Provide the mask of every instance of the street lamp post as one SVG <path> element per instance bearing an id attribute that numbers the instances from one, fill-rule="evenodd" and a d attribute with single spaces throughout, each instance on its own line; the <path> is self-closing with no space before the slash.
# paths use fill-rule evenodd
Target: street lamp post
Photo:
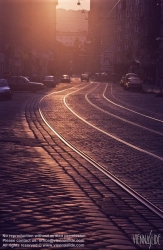
<path id="1" fill-rule="evenodd" d="M 19 73 L 19 68 L 21 65 L 21 61 L 17 59 L 15 61 L 16 71 L 17 77 Z"/>
<path id="2" fill-rule="evenodd" d="M 158 61 L 158 75 L 161 83 L 160 86 L 160 95 L 163 96 L 163 59 L 162 59 Z"/>

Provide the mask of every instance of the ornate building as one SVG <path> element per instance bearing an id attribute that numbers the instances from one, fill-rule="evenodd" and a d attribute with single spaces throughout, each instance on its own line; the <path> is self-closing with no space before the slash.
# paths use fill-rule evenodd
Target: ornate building
<path id="1" fill-rule="evenodd" d="M 129 70 L 139 70 L 137 66 L 139 65 L 146 75 L 150 73 L 150 77 L 154 77 L 156 68 L 157 54 L 159 43 L 156 38 L 160 35 L 161 17 L 161 8 L 162 0 L 96 0 L 91 0 L 89 16 L 89 44 L 88 46 L 90 70 L 93 71 L 104 71 L 115 72 L 116 76 L 120 77 Z M 135 66 L 134 62 L 139 63 Z"/>
<path id="2" fill-rule="evenodd" d="M 113 64 L 115 48 L 116 25 L 116 8 L 114 8 L 115 4 L 116 4 L 117 0 L 91 0 L 90 3 L 90 9 L 88 21 L 89 43 L 88 43 L 89 65 L 89 70 L 95 73 L 95 72 L 106 71 L 112 72 L 113 70 Z"/>
<path id="3" fill-rule="evenodd" d="M 0 32 L 1 70 L 0 72 L 5 71 L 9 71 L 13 74 L 19 74 L 26 75 L 31 77 L 35 74 L 41 78 L 46 74 L 55 73 L 55 62 L 56 40 L 56 5 L 58 4 L 57 0 L 0 0 Z M 1 58 L 3 53 L 3 59 Z"/>
<path id="4" fill-rule="evenodd" d="M 136 70 L 143 72 L 142 77 L 151 73 L 150 77 L 154 77 L 155 73 L 155 69 L 157 56 L 158 43 L 156 39 L 159 34 L 161 11 L 161 0 L 121 0 L 117 6 L 117 39 L 116 43 L 117 45 L 115 61 L 116 65 L 119 66 L 117 69 L 119 76 L 129 70 L 133 71 L 134 66 L 133 62 L 138 62 L 140 67 Z"/>

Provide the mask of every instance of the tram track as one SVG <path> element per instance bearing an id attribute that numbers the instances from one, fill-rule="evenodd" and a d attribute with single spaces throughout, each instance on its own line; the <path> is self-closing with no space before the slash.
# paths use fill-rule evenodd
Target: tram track
<path id="1" fill-rule="evenodd" d="M 50 124 L 44 113 L 42 108 L 41 107 L 41 103 L 44 98 L 46 98 L 46 96 L 40 100 L 39 105 L 39 112 L 42 119 L 45 123 L 55 135 L 57 135 L 66 145 L 83 158 L 96 168 L 106 176 L 111 179 L 118 185 L 133 197 L 150 210 L 155 214 L 161 218 L 163 218 L 163 212 L 161 209 L 138 193 L 131 188 L 122 181 L 100 164 L 93 159 L 88 155 L 76 147 L 68 141 L 65 137 L 55 130 L 55 129 L 52 124 Z M 85 120 L 77 114 L 68 106 L 66 102 L 66 98 L 72 94 L 86 87 L 85 85 L 84 87 L 76 90 L 69 93 L 64 96 L 64 103 L 68 110 L 72 113 L 78 118 L 83 121 L 88 125 L 99 131 L 100 132 L 105 133 L 107 132 L 103 131 L 92 124 Z M 163 161 L 163 158 L 150 153 L 150 152 L 145 151 L 133 146 L 133 148 L 156 158 L 162 161 Z M 112 137 L 112 138 L 118 140 L 119 142 L 123 142 L 116 137 Z M 129 146 L 131 145 L 129 144 L 125 144 Z"/>
<path id="2" fill-rule="evenodd" d="M 142 113 L 141 113 L 129 108 L 126 108 L 126 107 L 116 103 L 107 98 L 105 94 L 106 90 L 108 86 L 108 83 L 103 93 L 103 95 L 104 99 L 105 99 L 109 102 L 118 107 L 126 110 L 139 115 L 146 118 L 156 121 L 163 123 L 163 120 L 155 118 L 151 116 L 146 115 Z M 111 87 L 111 96 L 112 94 L 112 85 Z"/>
<path id="3" fill-rule="evenodd" d="M 1 190 L 2 188 L 2 205 L 3 211 L 2 229 L 4 226 L 4 233 L 14 232 L 19 234 L 19 232 L 32 234 L 39 233 L 43 235 L 58 234 L 81 234 L 85 235 L 85 246 L 83 249 L 142 249 L 141 245 L 137 244 L 134 239 L 138 235 L 144 235 L 149 234 L 152 230 L 152 235 L 161 235 L 163 231 L 162 220 L 159 215 L 153 213 L 119 186 L 110 178 L 68 146 L 50 129 L 41 117 L 39 111 L 39 104 L 48 123 L 58 132 L 65 137 L 66 135 L 63 130 L 58 129 L 56 118 L 60 119 L 59 124 L 69 125 L 74 119 L 76 127 L 83 124 L 63 105 L 62 97 L 72 90 L 68 90 L 60 91 L 51 94 L 44 92 L 30 95 L 21 93 L 13 101 L 10 105 L 11 109 L 11 113 L 6 112 L 6 117 L 9 116 L 4 124 L 3 128 L 9 127 L 7 132 L 11 132 L 15 139 L 7 143 L 1 142 L 3 155 L 3 148 L 10 145 L 10 152 L 8 147 L 5 150 L 6 156 L 3 160 Z M 163 244 L 162 237 L 154 246 L 155 249 L 162 249 Z M 150 245 L 144 245 L 143 249 L 148 249 Z M 55 116 L 58 111 L 64 115 Z M 20 95 L 24 104 L 18 100 Z M 39 100 L 46 96 L 43 102 Z M 13 110 L 13 107 L 19 108 L 19 110 Z M 4 113 L 0 112 L 3 119 Z M 3 107 L 6 109 L 6 102 Z M 89 133 L 92 130 L 89 126 Z M 76 84 L 75 89 L 79 88 Z M 67 113 L 70 119 L 67 119 Z"/>
<path id="4" fill-rule="evenodd" d="M 92 92 L 88 92 L 85 96 L 86 100 L 93 106 L 97 109 L 107 114 L 116 118 L 125 122 L 133 125 L 148 131 L 159 135 L 162 136 L 163 136 L 163 133 L 150 129 L 144 126 L 138 124 L 134 122 L 132 122 L 119 116 L 115 115 L 114 114 L 103 109 L 94 104 L 89 100 L 88 95 L 88 94 Z M 104 94 L 106 90 L 107 86 L 106 86 L 103 93 L 103 97 L 107 100 L 109 100 Z M 115 106 L 117 104 L 115 104 L 112 102 Z M 121 107 L 123 107 L 122 105 Z"/>
<path id="5" fill-rule="evenodd" d="M 78 114 L 70 108 L 66 102 L 66 98 L 72 94 L 80 90 L 76 90 L 72 92 L 67 94 L 63 99 L 65 105 L 69 110 L 72 113 L 78 118 L 85 123 L 95 129 L 104 134 L 125 145 L 129 146 L 129 147 L 134 149 L 140 152 L 144 153 L 153 157 L 161 161 L 163 161 L 163 157 L 161 157 L 158 155 L 151 153 L 151 152 L 139 147 L 124 140 L 119 138 L 118 136 L 114 136 L 113 134 L 109 133 L 98 127 L 94 125 L 85 119 L 83 118 Z M 113 116 L 124 121 L 129 123 L 133 125 L 135 125 L 135 123 L 133 123 L 124 119 L 114 115 L 109 112 L 105 111 L 97 106 L 98 105 L 95 105 L 91 102 L 88 99 L 87 94 L 91 92 L 89 91 L 85 96 L 87 101 L 94 107 L 99 110 L 103 112 Z M 159 135 L 163 135 L 163 134 L 156 131 L 152 130 L 149 129 L 137 124 L 137 126 L 147 130 L 151 132 L 157 133 Z"/>
<path id="6" fill-rule="evenodd" d="M 159 113 L 155 111 L 153 111 L 149 109 L 148 110 L 144 108 L 136 106 L 137 105 L 130 104 L 122 100 L 117 98 L 113 93 L 113 89 L 114 89 L 112 84 L 111 83 L 110 90 L 110 95 L 113 99 L 122 104 L 126 106 L 128 106 L 132 109 L 137 109 L 137 107 L 140 111 L 141 109 L 141 112 L 147 112 L 151 115 L 155 115 L 154 116 L 156 115 L 163 118 L 163 114 Z"/>
<path id="7" fill-rule="evenodd" d="M 127 119 L 123 118 L 123 111 L 122 113 L 120 112 L 117 116 L 117 109 L 118 108 L 114 109 L 114 104 L 108 105 L 106 105 L 106 102 L 103 102 L 102 98 L 98 97 L 99 98 L 95 98 L 93 93 L 94 89 L 85 94 L 85 100 L 93 107 L 97 110 L 103 113 L 108 115 L 108 117 L 113 117 L 115 121 L 116 119 L 121 121 L 124 128 L 125 129 L 129 128 L 129 125 L 133 127 L 130 131 L 130 137 L 126 138 L 119 133 L 107 133 L 117 140 L 122 139 L 122 141 L 121 142 L 136 149 L 148 154 L 151 154 L 152 156 L 157 158 L 157 156 L 162 157 L 162 155 L 161 150 L 158 155 L 157 152 L 157 148 L 158 148 L 157 144 L 161 142 L 161 138 L 163 135 L 162 131 L 158 131 L 163 129 L 162 128 L 162 124 L 159 124 L 158 120 L 156 125 L 156 121 L 154 121 L 149 123 L 144 116 L 144 121 L 142 121 L 142 117 L 140 123 L 137 117 L 133 119 L 133 114 L 131 118 L 130 116 L 125 114 L 127 118 Z M 136 135 L 138 138 L 139 134 L 139 130 L 137 129 L 140 129 L 141 133 L 146 141 L 146 144 L 142 143 L 141 142 L 139 146 L 137 142 L 136 144 L 134 143 L 137 141 L 131 140 L 132 136 L 132 130 L 134 131 L 134 127 L 136 127 L 137 134 Z M 149 143 L 147 137 L 148 139 L 148 133 L 152 139 L 152 143 L 150 145 Z M 106 90 L 107 86 L 107 84 L 104 90 L 104 91 L 99 94 L 103 97 Z M 109 131 L 109 126 L 108 129 L 105 125 L 105 132 Z M 152 123 L 154 122 L 155 129 L 152 128 Z M 90 97 L 89 99 L 89 94 L 93 94 Z M 143 129 L 145 132 L 145 134 L 142 133 Z M 134 122 L 135 119 L 138 122 Z M 128 124 L 127 128 L 125 123 L 126 124 Z M 123 137 L 126 139 L 128 140 L 124 140 Z M 135 136 L 134 134 L 133 132 L 133 136 Z M 116 138 L 114 137 L 116 134 Z M 162 160 L 161 158 L 158 159 Z M 96 91 L 99 92 L 99 90 Z M 140 124 L 142 123 L 143 125 Z"/>
<path id="8" fill-rule="evenodd" d="M 52 135 L 53 133 L 42 119 L 40 115 L 38 107 L 39 107 L 40 98 L 35 98 L 38 100 L 33 100 L 29 102 L 26 108 L 26 115 L 29 126 L 38 139 L 40 133 L 44 144 L 43 148 L 54 161 L 54 167 L 52 162 L 50 172 L 52 173 L 51 177 L 53 178 L 54 171 L 59 176 L 61 175 L 63 179 L 62 186 L 66 185 L 67 179 L 71 178 L 75 185 L 76 185 L 82 190 L 80 191 L 75 187 L 73 194 L 73 198 L 77 196 L 76 202 L 73 206 L 81 204 L 77 212 L 80 213 L 80 218 L 84 215 L 89 218 L 86 225 L 81 220 L 79 225 L 68 224 L 67 228 L 67 222 L 64 218 L 64 222 L 60 219 L 61 224 L 64 223 L 66 228 L 66 233 L 71 233 L 68 229 L 75 226 L 75 232 L 73 228 L 74 233 L 79 234 L 83 233 L 86 234 L 86 248 L 91 249 L 104 249 L 111 244 L 113 249 L 119 249 L 119 246 L 124 249 L 141 249 L 141 246 L 135 244 L 133 239 L 135 233 L 147 234 L 152 229 L 154 233 L 158 234 L 162 232 L 162 227 L 160 221 L 160 217 L 149 210 L 148 212 L 143 204 L 142 205 L 125 191 L 121 189 L 110 179 L 97 169 L 97 170 L 88 162 L 82 157 L 72 150 L 64 143 L 63 144 L 57 136 Z M 60 169 L 56 168 L 56 160 L 60 164 Z M 58 151 L 61 159 L 61 163 L 56 155 Z M 162 244 L 162 239 L 159 245 L 155 246 L 158 250 Z M 81 202 L 79 198 L 81 192 L 85 192 L 81 196 Z M 72 192 L 68 192 L 71 200 Z M 68 183 L 66 190 L 69 190 L 69 185 Z M 70 190 L 72 189 L 72 182 L 70 185 Z M 56 203 L 57 196 L 53 202 Z M 63 173 L 67 175 L 63 178 Z M 95 216 L 97 210 L 98 217 Z M 53 156 L 52 149 L 54 149 L 54 154 Z M 56 181 L 54 178 L 54 187 Z M 73 214 L 76 215 L 76 209 Z M 71 159 L 73 159 L 73 165 Z M 62 232 L 64 230 L 62 226 Z M 60 96 L 61 92 L 58 93 Z"/>

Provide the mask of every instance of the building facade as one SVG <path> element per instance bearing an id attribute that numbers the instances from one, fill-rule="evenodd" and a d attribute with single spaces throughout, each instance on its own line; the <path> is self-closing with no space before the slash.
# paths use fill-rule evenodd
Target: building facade
<path id="1" fill-rule="evenodd" d="M 136 61 L 139 62 L 140 60 L 141 55 L 140 46 L 141 42 L 140 27 L 141 13 L 143 2 L 145 0 L 142 0 L 140 5 L 140 0 L 123 0 L 119 1 L 116 8 L 117 10 L 117 30 L 116 43 L 115 64 L 115 70 L 117 75 L 119 76 L 126 72 L 127 71 L 133 71 L 132 66 L 132 62 Z"/>
<path id="2" fill-rule="evenodd" d="M 79 44 L 84 45 L 84 44 L 87 40 L 87 31 L 70 32 L 57 31 L 56 38 L 56 40 L 66 46 L 74 46 L 74 45 L 77 40 Z"/>
<path id="3" fill-rule="evenodd" d="M 103 0 L 91 0 L 90 3 L 90 11 L 88 17 L 88 23 L 89 41 L 87 51 L 88 49 L 89 61 L 89 71 L 94 72 L 106 71 L 111 72 L 113 71 L 113 65 L 115 49 L 116 24 L 116 8 L 114 8 L 115 4 L 116 4 L 117 0 L 109 0 L 111 1 Z"/>
<path id="4" fill-rule="evenodd" d="M 158 46 L 159 46 L 158 49 L 156 65 L 156 84 L 160 86 L 161 87 L 161 91 L 163 94 L 163 1 L 161 1 L 161 20 L 160 31 L 159 35 L 156 40 L 157 40 Z"/>
<path id="5" fill-rule="evenodd" d="M 141 71 L 140 75 L 143 77 L 150 77 L 154 78 L 156 73 L 156 64 L 158 45 L 156 39 L 159 34 L 160 23 L 161 13 L 161 0 L 121 0 L 117 6 L 117 42 L 117 49 L 115 63 L 118 74 L 121 74 L 127 70 L 133 71 L 134 70 Z M 142 67 L 135 67 L 133 62 L 137 62 L 137 66 L 138 65 Z"/>
<path id="6" fill-rule="evenodd" d="M 104 71 L 115 72 L 118 78 L 122 76 L 126 72 L 135 70 L 135 71 L 139 72 L 142 77 L 155 77 L 156 73 L 156 60 L 157 62 L 159 44 L 156 38 L 160 35 L 161 17 L 161 12 L 162 0 L 118 0 L 114 1 L 100 0 L 102 1 L 95 0 L 91 1 L 89 16 L 89 23 L 90 55 L 90 63 L 93 69 Z"/>
<path id="7" fill-rule="evenodd" d="M 37 78 L 42 78 L 44 75 L 52 73 L 55 71 L 55 62 L 56 40 L 56 10 L 57 0 L 0 0 L 0 9 L 1 13 L 0 17 L 1 21 L 0 40 L 0 47 L 1 55 L 3 52 L 3 67 L 2 64 L 2 54 L 1 57 L 1 74 L 5 71 L 11 72 L 11 74 L 20 74 L 28 76 L 32 79 L 32 76 L 37 75 Z"/>
<path id="8" fill-rule="evenodd" d="M 87 40 L 87 31 L 69 32 L 57 31 L 57 35 L 56 38 L 58 45 L 57 61 L 58 63 L 58 73 L 61 74 L 67 73 L 68 74 L 77 73 L 81 73 L 85 71 L 86 71 L 87 67 L 86 56 L 84 52 L 85 46 L 85 44 Z"/>

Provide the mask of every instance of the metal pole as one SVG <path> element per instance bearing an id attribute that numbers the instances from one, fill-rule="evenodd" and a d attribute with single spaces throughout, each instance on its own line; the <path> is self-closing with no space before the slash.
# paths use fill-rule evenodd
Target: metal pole
<path id="1" fill-rule="evenodd" d="M 160 92 L 162 96 L 163 90 L 163 80 L 161 78 L 161 89 Z"/>

